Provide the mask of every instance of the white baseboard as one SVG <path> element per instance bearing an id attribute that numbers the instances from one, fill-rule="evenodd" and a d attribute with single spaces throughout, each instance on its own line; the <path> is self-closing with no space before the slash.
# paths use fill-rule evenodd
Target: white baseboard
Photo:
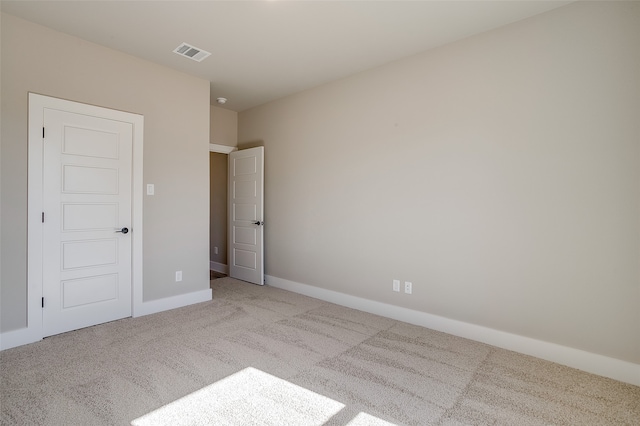
<path id="1" fill-rule="evenodd" d="M 228 265 L 212 261 L 210 261 L 210 270 L 226 274 L 228 275 L 229 271 Z"/>
<path id="2" fill-rule="evenodd" d="M 625 361 L 564 346 L 477 325 L 375 301 L 291 281 L 267 275 L 266 280 L 267 285 L 287 290 L 333 303 L 355 309 L 413 324 L 488 344 L 505 349 L 533 356 L 591 373 L 640 386 L 640 365 Z"/>
<path id="3" fill-rule="evenodd" d="M 182 307 L 197 303 L 204 302 L 212 300 L 212 293 L 211 289 L 206 289 L 201 291 L 155 300 L 144 302 L 138 307 L 134 308 L 133 317 L 137 317 L 151 314 Z M 42 340 L 42 327 L 31 327 L 0 333 L 0 350 L 8 349 Z"/>
<path id="4" fill-rule="evenodd" d="M 168 310 L 182 307 L 197 303 L 205 302 L 212 300 L 212 292 L 210 288 L 204 290 L 150 301 L 143 302 L 140 307 L 135 310 L 132 317 L 137 317 L 156 313 Z"/>
<path id="5" fill-rule="evenodd" d="M 0 351 L 3 350 L 36 342 L 42 340 L 42 336 L 34 334 L 33 330 L 25 327 L 20 329 L 9 331 L 8 332 L 0 333 Z"/>

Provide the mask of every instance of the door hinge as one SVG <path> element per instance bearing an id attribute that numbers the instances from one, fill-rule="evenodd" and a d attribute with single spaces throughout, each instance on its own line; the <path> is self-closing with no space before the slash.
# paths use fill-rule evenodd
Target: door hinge
<path id="1" fill-rule="evenodd" d="M 45 214 L 46 213 L 42 212 L 42 219 L 41 217 L 42 223 L 44 223 L 45 219 Z"/>
<path id="2" fill-rule="evenodd" d="M 41 305 L 43 309 L 44 307 L 44 297 L 42 297 L 41 301 Z"/>
<path id="3" fill-rule="evenodd" d="M 45 127 L 43 127 L 42 132 L 42 136 L 44 140 L 45 137 Z"/>

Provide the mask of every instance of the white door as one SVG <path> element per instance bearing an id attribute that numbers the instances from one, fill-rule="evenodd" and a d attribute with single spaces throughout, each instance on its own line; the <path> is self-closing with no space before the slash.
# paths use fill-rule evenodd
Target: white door
<path id="1" fill-rule="evenodd" d="M 132 261 L 131 226 L 132 211 L 131 199 L 133 124 L 97 116 L 48 108 L 44 108 L 43 193 L 43 335 L 47 336 L 131 316 L 132 307 L 131 274 Z"/>
<path id="2" fill-rule="evenodd" d="M 228 255 L 230 276 L 242 280 L 261 285 L 264 285 L 263 239 L 264 221 L 263 214 L 264 146 L 244 150 L 236 151 L 229 154 L 229 201 L 228 205 L 229 227 L 228 237 L 229 241 Z"/>

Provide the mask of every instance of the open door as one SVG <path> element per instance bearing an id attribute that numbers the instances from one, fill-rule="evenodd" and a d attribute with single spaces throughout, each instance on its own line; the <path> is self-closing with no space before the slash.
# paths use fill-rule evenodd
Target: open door
<path id="1" fill-rule="evenodd" d="M 229 220 L 228 249 L 229 276 L 234 278 L 260 285 L 264 285 L 264 265 L 263 250 L 264 220 L 263 216 L 264 168 L 264 146 L 244 150 L 236 151 L 229 154 L 229 167 L 228 216 Z"/>

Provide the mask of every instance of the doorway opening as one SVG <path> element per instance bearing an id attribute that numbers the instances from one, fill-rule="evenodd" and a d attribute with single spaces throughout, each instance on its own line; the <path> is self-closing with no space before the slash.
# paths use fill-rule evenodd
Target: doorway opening
<path id="1" fill-rule="evenodd" d="M 221 278 L 229 274 L 227 249 L 228 243 L 228 154 L 238 149 L 222 145 L 210 144 L 209 154 L 210 174 L 210 279 Z"/>

